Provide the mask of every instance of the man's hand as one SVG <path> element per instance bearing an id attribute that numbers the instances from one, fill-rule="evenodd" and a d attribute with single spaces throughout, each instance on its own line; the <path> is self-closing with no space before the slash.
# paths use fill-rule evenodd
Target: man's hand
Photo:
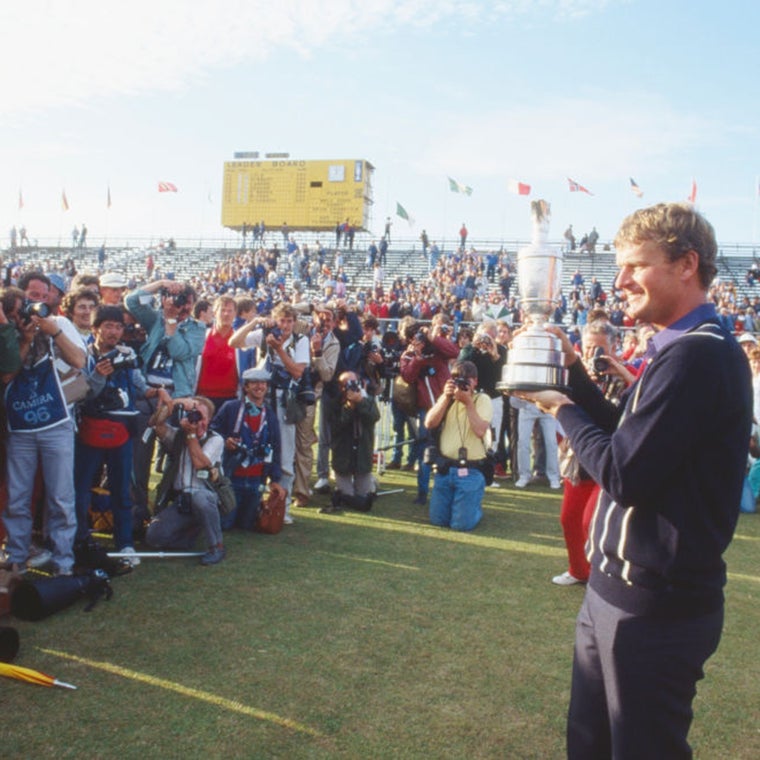
<path id="1" fill-rule="evenodd" d="M 111 375 L 114 371 L 114 367 L 111 359 L 103 358 L 98 361 L 95 366 L 97 373 L 105 377 Z"/>
<path id="2" fill-rule="evenodd" d="M 513 394 L 517 397 L 535 404 L 540 411 L 556 416 L 556 414 L 562 406 L 573 403 L 566 395 L 558 391 L 550 390 L 532 392 L 520 391 Z"/>
<path id="3" fill-rule="evenodd" d="M 31 318 L 32 324 L 41 332 L 49 336 L 51 336 L 58 332 L 60 329 L 56 320 L 53 316 L 45 317 L 39 317 L 34 314 Z"/>
<path id="4" fill-rule="evenodd" d="M 286 494 L 286 490 L 279 484 L 274 482 L 270 482 L 269 487 L 270 494 L 274 497 L 280 499 L 285 498 Z"/>

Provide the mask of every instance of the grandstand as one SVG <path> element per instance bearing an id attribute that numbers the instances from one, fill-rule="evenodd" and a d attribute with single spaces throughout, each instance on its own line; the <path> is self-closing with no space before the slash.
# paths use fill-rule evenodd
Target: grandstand
<path id="1" fill-rule="evenodd" d="M 156 265 L 154 277 L 172 276 L 179 281 L 205 275 L 242 249 L 228 241 L 220 241 L 214 247 L 188 246 L 170 250 L 164 246 L 128 246 L 107 248 L 106 270 L 121 272 L 138 283 L 144 279 L 146 256 L 152 252 Z M 66 261 L 71 258 L 79 272 L 98 272 L 98 248 L 73 249 L 69 247 L 51 246 L 9 249 L 3 252 L 3 265 L 19 262 L 26 268 L 40 268 L 46 271 L 61 271 Z M 606 245 L 593 254 L 577 252 L 566 253 L 564 257 L 562 287 L 567 294 L 571 288 L 570 281 L 575 271 L 579 269 L 587 284 L 595 275 L 608 293 L 617 272 L 614 249 Z M 738 245 L 720 249 L 718 260 L 718 278 L 735 283 L 737 298 L 760 296 L 760 285 L 747 284 L 746 274 L 756 257 L 754 247 Z M 396 278 L 410 276 L 420 283 L 427 278 L 428 266 L 418 241 L 400 239 L 389 248 L 384 269 L 386 286 Z M 366 265 L 366 250 L 373 236 L 357 234 L 353 252 L 343 249 L 344 270 L 349 277 L 348 290 L 349 295 L 358 291 L 372 292 L 372 272 Z M 480 254 L 503 249 L 515 260 L 520 248 L 527 245 L 527 241 L 472 240 L 472 246 Z M 331 261 L 334 250 L 322 234 L 321 240 L 328 249 Z M 315 241 L 304 234 L 296 239 L 311 245 Z M 442 253 L 450 252 L 454 245 L 443 243 Z M 306 296 L 316 295 L 316 288 L 305 291 Z M 267 243 L 282 245 L 274 236 Z M 562 243 L 554 242 L 554 246 L 560 248 Z"/>

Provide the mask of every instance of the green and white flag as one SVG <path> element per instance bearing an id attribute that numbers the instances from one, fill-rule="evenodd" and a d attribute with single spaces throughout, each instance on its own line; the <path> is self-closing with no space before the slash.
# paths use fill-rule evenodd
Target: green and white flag
<path id="1" fill-rule="evenodd" d="M 448 177 L 450 188 L 451 191 L 456 193 L 465 194 L 471 196 L 473 191 L 471 187 L 461 184 L 455 180 L 450 177 Z"/>
<path id="2" fill-rule="evenodd" d="M 401 204 L 397 202 L 396 215 L 405 220 L 409 222 L 410 228 L 414 223 L 414 218 L 410 217 L 410 216 L 406 210 Z"/>

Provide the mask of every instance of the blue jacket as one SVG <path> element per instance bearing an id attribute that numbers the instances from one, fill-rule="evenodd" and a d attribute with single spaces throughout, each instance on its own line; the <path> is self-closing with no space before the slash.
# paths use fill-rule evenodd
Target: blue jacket
<path id="1" fill-rule="evenodd" d="M 269 405 L 264 404 L 265 420 L 264 429 L 259 431 L 258 443 L 263 446 L 271 447 L 272 461 L 265 464 L 264 473 L 273 482 L 279 482 L 282 476 L 281 459 L 281 441 L 279 424 L 276 413 Z M 221 435 L 225 440 L 234 434 L 241 407 L 247 402 L 235 399 L 225 402 L 219 409 L 211 422 L 211 429 Z M 245 446 L 250 449 L 254 446 L 254 435 L 243 419 L 238 435 Z M 235 452 L 230 452 L 225 448 L 223 460 L 223 469 L 229 477 L 237 465 L 234 461 Z M 260 459 L 255 461 L 264 461 Z"/>
<path id="2" fill-rule="evenodd" d="M 632 613 L 668 617 L 686 617 L 709 613 L 722 607 L 726 572 L 722 555 L 731 540 L 738 516 L 752 417 L 751 377 L 748 362 L 733 337 L 720 326 L 711 305 L 703 305 L 654 337 L 655 352 L 637 382 L 625 394 L 619 409 L 605 401 L 578 361 L 570 367 L 570 383 L 576 404 L 563 406 L 557 416 L 582 466 L 603 489 L 589 530 L 587 550 L 591 563 L 589 586 L 614 606 Z"/>
<path id="3" fill-rule="evenodd" d="M 173 360 L 172 369 L 172 377 L 174 384 L 173 396 L 179 398 L 193 394 L 196 382 L 196 361 L 203 348 L 206 335 L 206 325 L 188 317 L 179 324 L 175 333 L 166 343 L 166 350 Z M 145 367 L 165 336 L 165 328 L 163 309 L 153 307 L 153 295 L 138 288 L 126 296 L 125 301 L 126 308 L 146 330 L 147 339 L 139 351 Z"/>

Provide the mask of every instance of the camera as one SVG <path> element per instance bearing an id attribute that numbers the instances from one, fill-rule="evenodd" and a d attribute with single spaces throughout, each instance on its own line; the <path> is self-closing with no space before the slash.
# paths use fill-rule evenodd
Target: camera
<path id="1" fill-rule="evenodd" d="M 175 503 L 176 505 L 177 512 L 182 515 L 188 515 L 192 514 L 192 494 L 184 491 L 177 494 Z"/>
<path id="2" fill-rule="evenodd" d="M 263 335 L 265 339 L 268 335 L 272 335 L 276 340 L 281 340 L 282 336 L 282 329 L 276 325 L 270 327 L 266 325 L 263 329 Z"/>
<path id="3" fill-rule="evenodd" d="M 108 359 L 115 370 L 122 370 L 133 369 L 138 366 L 137 356 L 132 350 L 126 351 L 116 348 L 111 351 L 103 355 L 100 359 Z"/>
<path id="4" fill-rule="evenodd" d="M 451 331 L 451 327 L 447 324 L 441 324 L 439 327 L 439 333 L 444 336 L 448 336 L 449 335 Z"/>
<path id="5" fill-rule="evenodd" d="M 358 380 L 352 380 L 347 381 L 344 387 L 344 393 L 355 392 L 361 392 L 361 386 Z"/>
<path id="6" fill-rule="evenodd" d="M 467 391 L 470 389 L 470 385 L 469 378 L 463 377 L 456 377 L 451 379 L 458 390 Z"/>
<path id="7" fill-rule="evenodd" d="M 44 318 L 48 317 L 51 313 L 50 307 L 45 302 L 35 302 L 28 299 L 25 299 L 18 311 L 19 316 L 25 324 L 29 324 L 33 316 Z"/>
<path id="8" fill-rule="evenodd" d="M 177 308 L 185 307 L 189 302 L 189 298 L 187 292 L 180 292 L 173 295 L 168 289 L 164 288 L 161 291 L 161 296 L 171 298 L 173 305 Z"/>
<path id="9" fill-rule="evenodd" d="M 421 358 L 431 358 L 434 356 L 435 352 L 434 348 L 426 332 L 419 330 L 414 336 L 414 341 L 422 342 Z"/>
<path id="10" fill-rule="evenodd" d="M 271 444 L 257 444 L 252 448 L 247 447 L 242 441 L 235 442 L 234 451 L 243 455 L 243 459 L 248 459 L 252 462 L 271 462 L 273 450 Z"/>
<path id="11" fill-rule="evenodd" d="M 428 445 L 424 450 L 422 460 L 423 464 L 430 466 L 435 465 L 438 459 L 438 448 L 434 445 Z"/>
<path id="12" fill-rule="evenodd" d="M 609 360 L 602 358 L 605 352 L 601 346 L 599 346 L 595 349 L 592 361 L 593 372 L 600 375 L 608 372 L 609 368 Z"/>
<path id="13" fill-rule="evenodd" d="M 192 409 L 186 410 L 183 404 L 180 403 L 175 406 L 172 417 L 178 426 L 182 419 L 186 419 L 191 424 L 197 424 L 203 419 L 203 415 L 197 408 L 193 407 Z"/>
<path id="14" fill-rule="evenodd" d="M 404 349 L 397 332 L 392 331 L 388 331 L 382 336 L 381 343 L 380 352 L 383 358 L 383 362 L 380 366 L 379 375 L 386 379 L 392 379 L 396 377 L 400 374 L 400 359 Z"/>

